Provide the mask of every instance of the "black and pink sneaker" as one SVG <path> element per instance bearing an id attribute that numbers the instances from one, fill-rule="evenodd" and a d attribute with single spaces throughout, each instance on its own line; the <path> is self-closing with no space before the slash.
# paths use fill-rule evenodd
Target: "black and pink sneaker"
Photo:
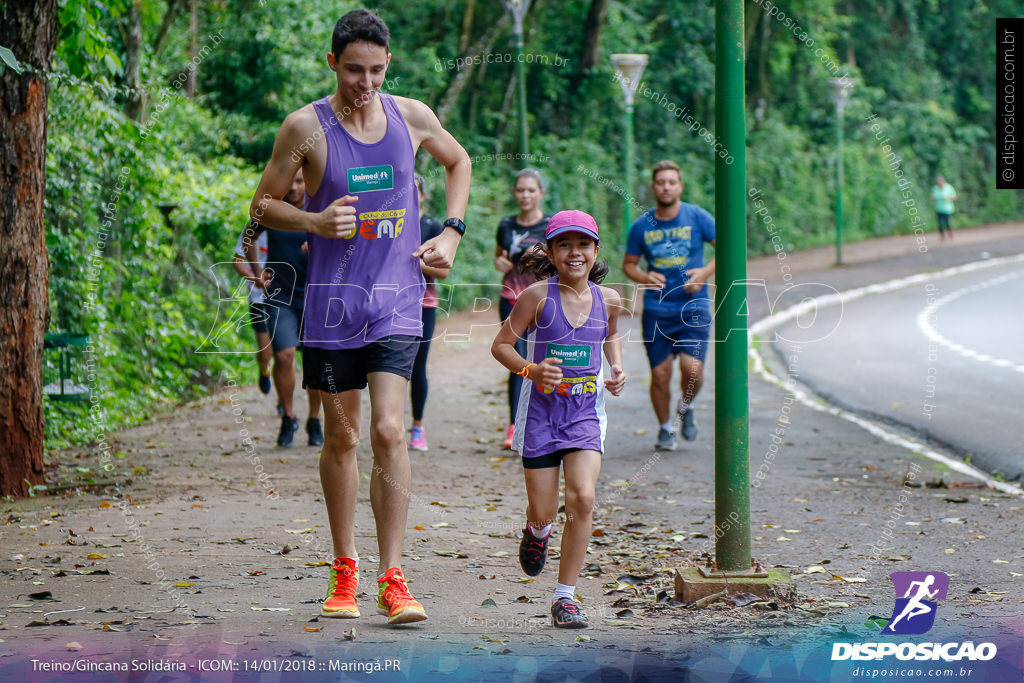
<path id="1" fill-rule="evenodd" d="M 519 557 L 522 570 L 529 576 L 536 576 L 540 574 L 546 562 L 548 544 L 550 537 L 550 533 L 543 539 L 538 538 L 533 535 L 528 524 L 524 529 L 519 549 Z"/>
<path id="2" fill-rule="evenodd" d="M 577 602 L 568 598 L 560 598 L 554 602 L 551 608 L 552 620 L 553 625 L 558 628 L 589 628 L 589 622 L 585 614 Z"/>

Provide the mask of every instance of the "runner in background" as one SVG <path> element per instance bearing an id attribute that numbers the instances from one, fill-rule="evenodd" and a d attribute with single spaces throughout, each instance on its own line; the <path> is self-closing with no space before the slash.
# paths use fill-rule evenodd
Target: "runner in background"
<path id="1" fill-rule="evenodd" d="M 958 198 L 955 188 L 944 179 L 940 174 L 936 179 L 936 185 L 931 189 L 931 194 L 935 202 L 935 207 L 940 238 L 940 242 L 945 240 L 945 233 L 948 232 L 950 241 L 953 239 L 953 230 L 951 226 L 951 218 L 955 211 L 955 202 Z"/>
<path id="2" fill-rule="evenodd" d="M 256 284 L 265 291 L 263 306 L 268 316 L 268 329 L 274 356 L 273 377 L 282 419 L 277 441 L 279 447 L 292 447 L 299 422 L 294 409 L 294 393 L 296 381 L 295 361 L 296 351 L 301 348 L 300 339 L 304 313 L 304 302 L 307 273 L 307 239 L 305 234 L 270 229 L 251 220 L 244 235 L 247 257 L 257 279 Z M 308 390 L 309 411 L 306 428 L 309 446 L 321 446 L 325 442 L 319 417 L 321 404 L 317 390 Z M 303 175 L 300 169 L 292 178 L 285 200 L 297 210 L 305 205 L 305 187 Z M 257 262 L 256 241 L 264 233 L 267 237 L 268 252 L 265 269 Z"/>
<path id="3" fill-rule="evenodd" d="M 502 218 L 497 231 L 494 266 L 504 274 L 499 309 L 500 318 L 503 323 L 508 317 L 519 295 L 537 279 L 532 273 L 521 271 L 517 266 L 522 255 L 535 244 L 544 244 L 546 227 L 551 216 L 544 213 L 542 204 L 545 193 L 543 178 L 537 169 L 526 168 L 517 173 L 512 192 L 519 209 L 518 215 Z M 511 448 L 517 415 L 517 406 L 523 379 L 515 373 L 510 373 L 508 385 L 509 424 L 503 444 L 506 449 Z M 521 356 L 526 354 L 526 340 L 520 340 L 515 348 Z"/>
<path id="4" fill-rule="evenodd" d="M 264 297 L 263 290 L 255 284 L 256 278 L 249 264 L 245 247 L 245 230 L 239 236 L 234 251 L 233 266 L 237 273 L 247 280 L 251 324 L 257 337 L 258 387 L 263 394 L 269 394 L 271 389 L 270 368 L 273 355 L 267 324 L 267 316 L 262 307 Z M 267 255 L 267 242 L 265 234 L 261 234 L 257 240 L 257 254 L 260 267 L 265 263 Z"/>
<path id="5" fill-rule="evenodd" d="M 704 243 L 715 245 L 715 219 L 703 208 L 679 201 L 684 188 L 678 165 L 670 159 L 657 163 L 652 170 L 652 188 L 657 205 L 640 216 L 630 228 L 622 267 L 625 275 L 645 287 L 642 320 L 643 339 L 651 370 L 650 400 L 660 425 L 655 449 L 671 451 L 677 447 L 673 425 L 670 419 L 671 385 L 674 358 L 679 357 L 681 396 L 675 410 L 681 421 L 681 433 L 688 442 L 696 439 L 698 431 L 692 404 L 703 384 L 704 367 L 711 327 L 711 304 L 706 283 L 715 271 L 715 261 L 704 264 Z M 643 272 L 638 265 L 642 255 L 649 269 Z"/>
<path id="6" fill-rule="evenodd" d="M 409 449 L 425 452 L 428 448 L 423 420 L 428 391 L 427 358 L 436 323 L 436 312 L 438 305 L 435 280 L 446 279 L 451 269 L 428 266 L 421 261 L 421 269 L 427 282 L 422 304 L 423 333 L 416 356 L 410 382 L 413 420 L 410 432 Z M 425 242 L 440 235 L 444 229 L 441 221 L 425 213 L 426 196 L 423 176 L 415 173 L 415 181 L 418 193 L 421 242 Z"/>

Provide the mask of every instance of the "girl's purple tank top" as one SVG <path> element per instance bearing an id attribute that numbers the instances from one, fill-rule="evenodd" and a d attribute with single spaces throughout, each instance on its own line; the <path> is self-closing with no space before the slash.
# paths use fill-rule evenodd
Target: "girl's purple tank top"
<path id="1" fill-rule="evenodd" d="M 525 458 L 541 456 L 565 449 L 590 449 L 602 452 L 606 426 L 603 386 L 604 380 L 602 355 L 603 343 L 608 335 L 607 311 L 599 285 L 589 282 L 593 303 L 588 319 L 579 327 L 573 327 L 566 318 L 561 302 L 557 275 L 548 280 L 546 299 L 536 326 L 527 333 L 528 348 L 527 359 L 537 364 L 546 358 L 561 358 L 562 383 L 554 391 L 546 392 L 532 381 L 524 381 L 521 390 L 516 428 L 512 447 Z"/>
<path id="2" fill-rule="evenodd" d="M 307 196 L 305 211 L 319 212 L 344 195 L 359 196 L 354 204 L 358 228 L 351 238 L 328 239 L 309 233 L 308 281 L 306 285 L 303 345 L 328 349 L 358 348 L 393 335 L 422 336 L 421 303 L 425 286 L 419 260 L 410 256 L 420 245 L 418 198 L 414 182 L 414 151 L 406 124 L 390 94 L 378 93 L 387 118 L 387 131 L 382 139 L 369 145 L 356 140 L 340 125 L 327 97 L 313 103 L 328 148 L 324 176 L 314 196 Z"/>

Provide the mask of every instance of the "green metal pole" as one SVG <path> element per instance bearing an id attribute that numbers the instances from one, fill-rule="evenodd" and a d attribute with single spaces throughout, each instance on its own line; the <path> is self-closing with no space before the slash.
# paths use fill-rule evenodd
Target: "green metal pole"
<path id="1" fill-rule="evenodd" d="M 837 108 L 836 126 L 837 136 L 837 158 L 836 162 L 837 176 L 836 207 L 836 265 L 842 265 L 842 225 L 843 221 L 842 208 L 842 193 L 844 180 L 843 167 L 843 155 L 842 151 L 843 143 L 843 109 L 841 106 Z"/>
<path id="2" fill-rule="evenodd" d="M 625 171 L 626 185 L 626 190 L 624 194 L 624 212 L 625 222 L 624 245 L 632 223 L 632 204 L 634 197 L 635 148 L 634 143 L 634 107 L 631 103 L 626 105 L 626 167 Z"/>
<path id="3" fill-rule="evenodd" d="M 749 444 L 746 295 L 746 237 L 744 74 L 744 12 L 742 0 L 716 0 L 716 132 L 728 153 L 726 158 L 716 157 L 716 233 L 715 398 L 715 509 L 717 569 L 725 571 L 747 571 L 751 569 L 750 546 Z"/>
<path id="4" fill-rule="evenodd" d="M 520 150 L 523 160 L 523 164 L 527 165 L 526 160 L 529 154 L 529 146 L 526 89 L 525 85 L 524 44 L 523 34 L 521 28 L 516 33 L 516 72 L 518 99 L 520 138 Z"/>

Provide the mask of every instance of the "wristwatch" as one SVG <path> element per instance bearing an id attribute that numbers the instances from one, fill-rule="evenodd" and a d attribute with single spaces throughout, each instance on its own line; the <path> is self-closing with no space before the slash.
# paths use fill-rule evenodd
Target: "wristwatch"
<path id="1" fill-rule="evenodd" d="M 460 236 L 464 235 L 466 230 L 466 226 L 464 222 L 460 219 L 456 217 L 452 217 L 445 220 L 443 224 L 444 227 L 451 227 L 459 232 Z"/>

